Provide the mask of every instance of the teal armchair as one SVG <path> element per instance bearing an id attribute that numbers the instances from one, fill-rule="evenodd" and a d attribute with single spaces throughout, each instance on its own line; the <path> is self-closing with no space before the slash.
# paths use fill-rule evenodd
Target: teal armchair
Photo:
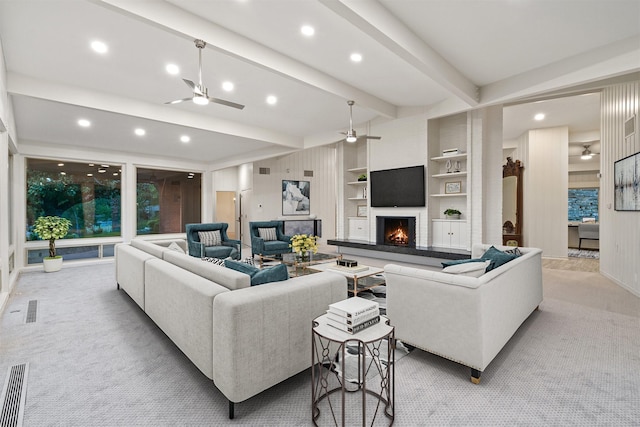
<path id="1" fill-rule="evenodd" d="M 287 253 L 292 251 L 289 246 L 291 237 L 284 234 L 284 221 L 262 221 L 260 222 L 250 222 L 250 231 L 252 250 L 252 258 L 256 255 L 279 255 L 283 253 Z M 260 235 L 260 229 L 275 229 L 276 234 L 274 240 L 266 239 Z"/>
<path id="2" fill-rule="evenodd" d="M 241 243 L 239 240 L 231 239 L 227 236 L 228 223 L 200 223 L 198 224 L 186 224 L 186 232 L 189 255 L 196 257 L 230 258 L 237 260 L 241 258 Z M 219 231 L 220 237 L 219 245 L 206 245 L 200 238 L 199 232 L 205 232 L 207 231 Z"/>

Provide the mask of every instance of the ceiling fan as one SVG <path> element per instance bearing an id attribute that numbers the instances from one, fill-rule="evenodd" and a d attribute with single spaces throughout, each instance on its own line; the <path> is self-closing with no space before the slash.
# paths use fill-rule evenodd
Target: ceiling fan
<path id="1" fill-rule="evenodd" d="M 353 143 L 360 139 L 376 139 L 378 140 L 382 138 L 378 136 L 374 136 L 362 135 L 358 136 L 355 130 L 353 129 L 352 108 L 355 103 L 353 100 L 348 100 L 347 103 L 349 106 L 350 113 L 349 126 L 349 130 L 346 132 L 339 132 L 346 135 L 345 141 L 349 143 Z"/>
<path id="2" fill-rule="evenodd" d="M 580 154 L 575 154 L 568 156 L 571 157 L 580 157 L 581 160 L 590 160 L 593 156 L 598 155 L 600 154 L 595 152 L 594 152 L 590 149 L 591 145 L 592 144 L 581 144 L 584 148 L 581 152 Z M 577 153 L 577 150 L 573 150 L 574 153 Z"/>
<path id="3" fill-rule="evenodd" d="M 191 101 L 196 104 L 201 105 L 206 105 L 210 102 L 216 103 L 239 109 L 243 109 L 244 105 L 239 104 L 229 101 L 217 98 L 209 97 L 207 87 L 202 84 L 202 49 L 206 46 L 206 42 L 197 38 L 194 42 L 199 51 L 199 84 L 197 85 L 189 79 L 182 79 L 193 91 L 193 96 L 164 103 L 166 104 L 176 104 L 185 101 Z"/>

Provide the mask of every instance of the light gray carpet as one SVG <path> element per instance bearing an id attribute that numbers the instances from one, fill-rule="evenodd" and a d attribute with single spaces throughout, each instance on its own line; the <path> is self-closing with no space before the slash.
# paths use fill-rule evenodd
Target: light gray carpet
<path id="1" fill-rule="evenodd" d="M 235 421 L 227 420 L 227 402 L 208 379 L 198 371 L 123 291 L 116 290 L 113 264 L 69 268 L 53 274 L 33 272 L 23 274 L 2 318 L 0 326 L 0 377 L 3 384 L 9 365 L 30 362 L 25 426 L 193 426 L 216 425 L 253 426 L 293 426 L 310 425 L 310 375 L 308 370 L 237 406 Z M 483 374 L 481 385 L 470 384 L 468 368 L 416 349 L 396 363 L 396 426 L 436 425 L 483 426 L 503 426 L 524 425 L 637 426 L 640 419 L 640 312 L 634 307 L 629 315 L 609 308 L 616 300 L 601 303 L 603 308 L 581 304 L 578 297 L 573 303 L 570 296 L 574 288 L 560 292 L 564 276 L 557 270 L 551 275 L 545 274 L 545 298 L 540 310 L 531 316 Z M 28 300 L 39 300 L 36 323 L 24 324 Z M 599 283 L 598 300 L 606 300 L 607 294 Z M 553 298 L 546 291 L 548 285 L 564 299 Z M 586 281 L 580 291 L 590 288 Z"/>

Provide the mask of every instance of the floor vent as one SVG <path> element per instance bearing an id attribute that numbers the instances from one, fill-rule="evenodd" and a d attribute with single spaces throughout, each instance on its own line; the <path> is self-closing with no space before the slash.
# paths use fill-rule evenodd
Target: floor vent
<path id="1" fill-rule="evenodd" d="M 2 409 L 0 413 L 0 427 L 18 427 L 23 425 L 24 406 L 26 399 L 26 387 L 28 372 L 28 363 L 17 365 L 9 367 L 9 371 L 5 383 L 0 400 L 2 403 Z"/>
<path id="2" fill-rule="evenodd" d="M 33 323 L 36 321 L 37 311 L 37 300 L 30 300 L 28 304 L 26 319 L 26 323 Z"/>
<path id="3" fill-rule="evenodd" d="M 259 170 L 259 174 L 264 175 L 269 175 L 270 173 L 270 168 L 264 167 L 260 167 Z"/>

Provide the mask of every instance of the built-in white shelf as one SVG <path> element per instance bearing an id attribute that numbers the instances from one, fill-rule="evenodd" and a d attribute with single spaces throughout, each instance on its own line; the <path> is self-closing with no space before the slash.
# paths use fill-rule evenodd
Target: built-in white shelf
<path id="1" fill-rule="evenodd" d="M 459 154 L 446 156 L 433 157 L 429 160 L 440 162 L 445 162 L 448 160 L 462 160 L 467 158 L 467 153 L 463 153 Z"/>
<path id="2" fill-rule="evenodd" d="M 467 171 L 462 171 L 458 172 L 444 173 L 432 175 L 433 178 L 445 178 L 458 177 L 465 176 L 467 175 Z"/>
<path id="3" fill-rule="evenodd" d="M 434 197 L 466 197 L 467 195 L 467 193 L 462 193 L 446 194 L 442 194 L 438 193 L 440 194 L 432 194 L 429 196 Z"/>
<path id="4" fill-rule="evenodd" d="M 367 200 L 367 198 L 361 197 L 351 197 L 349 198 L 348 199 L 348 200 L 352 200 L 356 201 L 363 200 Z"/>
<path id="5" fill-rule="evenodd" d="M 355 173 L 362 172 L 367 172 L 367 168 L 366 166 L 364 167 L 359 167 L 348 169 L 347 168 L 347 172 L 351 172 Z"/>
<path id="6" fill-rule="evenodd" d="M 367 181 L 354 181 L 350 182 L 347 182 L 348 185 L 365 185 L 369 182 Z"/>

